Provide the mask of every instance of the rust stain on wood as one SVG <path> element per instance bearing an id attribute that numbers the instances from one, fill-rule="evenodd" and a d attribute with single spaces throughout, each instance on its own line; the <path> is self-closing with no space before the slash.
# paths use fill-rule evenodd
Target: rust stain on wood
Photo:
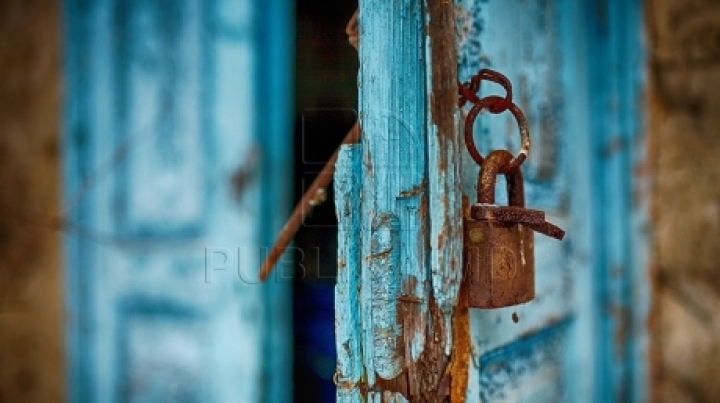
<path id="1" fill-rule="evenodd" d="M 469 363 L 469 327 L 467 304 L 460 305 L 454 319 L 441 309 L 439 302 L 442 296 L 434 294 L 430 286 L 423 295 L 417 295 L 418 281 L 431 281 L 409 275 L 402 284 L 401 294 L 397 299 L 396 321 L 402 324 L 402 334 L 398 348 L 403 357 L 403 370 L 400 375 L 391 380 L 379 378 L 373 386 L 355 385 L 363 390 L 379 392 L 400 394 L 412 402 L 447 402 L 452 389 L 456 396 L 464 396 L 467 380 L 467 367 Z M 430 111 L 432 122 L 436 128 L 434 135 L 439 141 L 437 168 L 444 174 L 452 165 L 453 147 L 459 147 L 459 138 L 456 132 L 455 111 L 457 100 L 457 68 L 455 34 L 455 4 L 444 0 L 427 0 L 429 18 L 427 31 L 431 55 L 432 86 L 431 90 Z M 402 192 L 399 197 L 421 197 L 419 216 L 424 224 L 429 218 L 429 208 L 427 196 L 423 196 L 428 184 L 424 182 L 419 186 Z M 452 369 L 458 373 L 447 371 L 451 359 L 446 350 L 450 325 L 459 335 L 452 340 L 461 347 L 453 347 L 449 354 L 460 354 Z M 419 335 L 425 335 L 425 342 L 417 360 L 413 359 L 412 348 Z M 364 173 L 369 176 L 373 175 L 372 157 L 367 151 L 364 156 Z M 449 228 L 437 239 L 441 249 L 454 235 Z M 424 237 L 418 241 L 418 248 L 424 251 L 429 250 L 429 239 Z M 450 190 L 455 183 L 441 184 Z M 455 180 L 450 174 L 446 180 Z"/>
<path id="2" fill-rule="evenodd" d="M 416 381 L 417 375 L 417 369 L 412 358 L 412 347 L 414 335 L 424 331 L 425 324 L 420 311 L 420 304 L 407 300 L 400 304 L 398 322 L 403 324 L 403 341 L 405 364 L 408 382 L 408 392 L 413 396 L 418 394 L 419 386 Z M 414 294 L 417 283 L 417 278 L 414 276 L 409 276 L 403 285 L 403 296 L 407 296 L 410 300 L 412 298 L 421 299 Z"/>
<path id="3" fill-rule="evenodd" d="M 423 233 L 427 233 L 427 224 L 430 217 L 428 213 L 429 207 L 429 202 L 427 194 L 426 194 L 421 197 L 420 201 L 419 210 L 419 217 L 422 228 L 421 231 Z M 417 247 L 420 252 L 420 256 L 424 255 L 426 251 L 430 250 L 429 239 L 426 237 L 420 237 L 417 242 Z"/>
<path id="4" fill-rule="evenodd" d="M 368 176 L 368 177 L 372 177 L 373 175 L 373 167 L 372 156 L 370 152 L 370 150 L 365 150 L 364 158 L 363 160 L 365 168 L 365 170 L 364 174 Z M 365 146 L 364 149 L 366 148 Z"/>
<path id="5" fill-rule="evenodd" d="M 410 401 L 415 402 L 440 403 L 446 401 L 448 392 L 444 381 L 447 376 L 447 367 L 450 359 L 444 352 L 445 338 L 445 327 L 443 315 L 434 297 L 431 295 L 428 301 L 429 307 L 429 317 L 424 321 L 419 314 L 419 304 L 410 302 L 403 302 L 398 312 L 400 319 L 406 327 L 404 331 L 405 339 L 405 369 L 399 376 L 391 380 L 379 379 L 371 390 L 400 393 Z M 410 346 L 413 329 L 421 328 L 429 336 L 426 340 L 425 347 L 417 362 L 413 362 L 410 356 Z M 412 285 L 407 283 L 408 288 Z"/>
<path id="6" fill-rule="evenodd" d="M 445 233 L 446 235 L 447 230 L 445 230 L 439 234 L 437 242 L 438 248 L 443 248 L 445 243 L 446 237 Z M 444 227 L 447 228 L 447 226 Z"/>
<path id="7" fill-rule="evenodd" d="M 458 302 L 453 320 L 453 341 L 452 360 L 448 368 L 448 373 L 451 380 L 450 393 L 450 403 L 464 402 L 468 384 L 468 376 L 471 351 L 469 313 L 467 295 L 467 286 L 464 281 L 460 287 Z"/>
<path id="8" fill-rule="evenodd" d="M 427 187 L 427 180 L 423 180 L 422 182 L 412 187 L 411 189 L 403 191 L 400 192 L 399 197 L 406 198 L 414 197 L 420 195 L 424 192 Z"/>
<path id="9" fill-rule="evenodd" d="M 428 336 L 426 340 L 425 348 L 418 361 L 417 366 L 419 370 L 417 374 L 417 381 L 420 386 L 419 394 L 411 396 L 411 401 L 430 402 L 442 402 L 446 401 L 446 394 L 440 387 L 441 381 L 445 375 L 449 359 L 444 350 L 445 342 L 445 327 L 443 315 L 434 297 L 431 296 L 429 303 L 429 315 L 426 330 Z"/>
<path id="10" fill-rule="evenodd" d="M 431 50 L 432 82 L 431 109 L 431 117 L 437 128 L 437 137 L 456 137 L 454 110 L 457 100 L 457 62 L 455 36 L 455 26 L 454 3 L 441 0 L 428 0 L 430 20 L 428 30 Z M 441 152 L 438 167 L 441 171 L 446 169 L 447 163 L 447 155 Z"/>
<path id="11" fill-rule="evenodd" d="M 454 313 L 452 325 L 453 327 L 453 345 L 451 355 L 451 361 L 448 366 L 447 371 L 447 376 L 450 380 L 449 400 L 451 403 L 464 402 L 468 385 L 469 369 L 471 349 L 471 342 L 468 299 L 468 288 L 466 283 L 462 280 L 458 294 L 458 302 Z M 462 205 L 463 219 L 469 218 L 470 203 L 468 197 L 463 195 L 462 198 Z M 462 267 L 463 273 L 463 278 L 465 278 L 465 267 Z"/>

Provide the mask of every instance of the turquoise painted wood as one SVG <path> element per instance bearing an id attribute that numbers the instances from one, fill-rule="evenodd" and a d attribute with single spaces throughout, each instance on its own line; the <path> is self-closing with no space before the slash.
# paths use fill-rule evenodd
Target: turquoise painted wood
<path id="1" fill-rule="evenodd" d="M 403 336 L 403 330 L 409 334 L 412 329 L 405 329 L 398 317 L 401 296 L 420 297 L 426 295 L 429 284 L 425 246 L 426 222 L 419 209 L 427 196 L 425 189 L 426 175 L 425 108 L 425 49 L 421 27 L 424 21 L 422 2 L 374 0 L 360 4 L 360 28 L 362 44 L 359 49 L 360 61 L 360 117 L 363 134 L 362 140 L 363 156 L 360 233 L 364 235 L 360 245 L 362 339 L 364 366 L 375 370 L 365 372 L 369 385 L 374 384 L 377 376 L 391 380 L 400 374 L 404 366 L 403 349 L 417 360 L 424 343 L 422 331 Z M 383 35 L 363 35 L 368 29 Z M 400 43 L 392 44 L 387 37 L 399 38 Z M 418 304 L 422 316 L 428 304 Z M 416 66 L 406 69 L 400 66 Z"/>
<path id="2" fill-rule="evenodd" d="M 564 164 L 567 115 L 564 105 L 570 93 L 563 85 L 561 57 L 566 56 L 561 44 L 561 20 L 575 16 L 564 16 L 558 2 L 528 1 L 470 1 L 461 3 L 460 16 L 466 29 L 458 47 L 460 62 L 458 73 L 461 81 L 465 81 L 484 66 L 503 72 L 514 84 L 517 101 L 527 117 L 533 144 L 529 161 L 524 167 L 527 206 L 545 209 L 551 221 L 566 229 L 570 239 L 562 243 L 539 235 L 535 235 L 536 299 L 528 304 L 494 310 L 472 310 L 471 315 L 471 330 L 474 359 L 471 369 L 467 394 L 469 400 L 488 402 L 512 401 L 529 402 L 581 401 L 580 395 L 568 389 L 566 381 L 572 377 L 577 384 L 586 383 L 592 372 L 571 372 L 572 333 L 576 318 L 583 315 L 574 304 L 574 292 L 585 292 L 575 288 L 575 272 L 568 262 L 567 245 L 574 235 L 569 220 L 566 204 L 568 166 Z M 484 114 L 475 127 L 476 140 L 485 151 L 496 148 L 519 149 L 519 140 L 516 126 L 510 116 L 495 116 Z M 466 195 L 472 195 L 478 169 L 471 163 L 464 166 L 463 187 Z M 486 85 L 484 94 L 498 90 Z M 517 324 L 511 317 L 517 315 Z"/>
<path id="3" fill-rule="evenodd" d="M 291 331 L 288 281 L 279 278 L 260 286 L 256 272 L 263 254 L 288 212 L 291 130 L 290 124 L 292 8 L 287 0 L 253 1 L 68 0 L 65 4 L 65 36 L 66 118 L 64 129 L 65 171 L 65 209 L 74 229 L 65 239 L 68 307 L 67 324 L 68 400 L 73 402 L 152 401 L 282 402 L 291 400 Z"/>
<path id="4" fill-rule="evenodd" d="M 527 206 L 546 210 L 550 219 L 566 229 L 569 237 L 563 242 L 536 235 L 536 300 L 521 306 L 470 312 L 471 349 L 466 400 L 470 402 L 647 401 L 647 318 L 648 301 L 645 181 L 634 173 L 644 160 L 642 131 L 644 70 L 642 4 L 638 1 L 604 0 L 569 1 L 519 0 L 459 0 L 455 2 L 457 78 L 463 82 L 485 66 L 506 74 L 514 84 L 516 101 L 528 117 L 533 144 L 529 161 L 524 166 Z M 444 113 L 455 121 L 455 136 L 444 136 L 436 106 L 442 97 L 436 82 L 448 79 L 433 58 L 434 40 L 426 26 L 433 17 L 435 1 L 365 1 L 360 3 L 360 116 L 363 134 L 362 145 L 345 147 L 337 164 L 336 191 L 339 224 L 339 275 L 336 294 L 338 401 L 360 402 L 364 386 L 373 388 L 363 397 L 369 401 L 402 399 L 387 381 L 416 370 L 422 355 L 440 339 L 448 356 L 453 351 L 451 317 L 458 293 L 462 194 L 472 201 L 478 170 L 458 142 L 464 112 L 447 106 Z M 474 138 L 484 152 L 497 148 L 519 149 L 519 137 L 515 123 L 508 116 L 480 116 Z M 439 321 L 443 325 L 425 333 L 423 326 Z M 487 83 L 483 95 L 500 90 Z M 413 301 L 416 311 L 408 311 L 407 301 Z"/>
<path id="5" fill-rule="evenodd" d="M 644 59 L 644 31 L 642 3 L 637 0 L 628 2 L 616 1 L 600 2 L 595 0 L 590 2 L 585 14 L 588 46 L 594 54 L 589 58 L 588 78 L 589 86 L 600 90 L 589 97 L 590 111 L 603 118 L 591 119 L 589 143 L 595 156 L 590 167 L 596 185 L 592 208 L 604 210 L 601 214 L 595 211 L 595 241 L 598 252 L 593 262 L 598 303 L 596 314 L 603 319 L 597 329 L 604 354 L 595 356 L 600 387 L 596 392 L 602 401 L 647 401 L 647 317 L 649 301 L 646 270 L 647 258 L 643 245 L 647 243 L 647 213 L 643 203 L 647 190 L 647 181 L 641 175 L 644 159 L 644 152 L 642 132 L 644 107 L 642 85 L 645 80 Z"/>
<path id="6" fill-rule="evenodd" d="M 338 260 L 337 283 L 335 290 L 336 342 L 336 350 L 339 357 L 337 372 L 343 377 L 336 379 L 338 383 L 352 385 L 347 388 L 338 389 L 337 402 L 350 402 L 359 400 L 360 392 L 355 385 L 359 382 L 363 373 L 360 339 L 361 330 L 360 323 L 360 299 L 357 291 L 361 280 L 359 264 L 360 260 L 360 252 L 355 233 L 359 228 L 361 220 L 361 214 L 358 201 L 360 197 L 361 178 L 360 173 L 362 169 L 361 159 L 362 147 L 356 144 L 342 146 L 337 159 L 334 185 L 335 189 L 335 204 L 338 217 Z"/>

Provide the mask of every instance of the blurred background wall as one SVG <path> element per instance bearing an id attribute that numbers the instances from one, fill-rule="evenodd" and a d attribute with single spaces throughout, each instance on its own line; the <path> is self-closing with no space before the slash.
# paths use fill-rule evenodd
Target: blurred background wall
<path id="1" fill-rule="evenodd" d="M 59 135 L 61 124 L 60 5 L 58 0 L 5 0 L 0 2 L 0 402 L 43 402 L 62 401 L 65 380 L 63 372 L 63 324 L 64 301 L 61 291 L 62 277 L 60 262 L 60 234 L 51 218 L 59 212 L 60 176 Z"/>
<path id="2" fill-rule="evenodd" d="M 650 65 L 650 102 L 649 131 L 651 142 L 651 170 L 655 183 L 653 225 L 655 244 L 653 253 L 655 280 L 651 336 L 652 347 L 653 391 L 656 401 L 675 402 L 720 402 L 720 214 L 720 51 L 720 2 L 716 0 L 692 0 L 686 1 L 650 0 L 647 7 Z"/>

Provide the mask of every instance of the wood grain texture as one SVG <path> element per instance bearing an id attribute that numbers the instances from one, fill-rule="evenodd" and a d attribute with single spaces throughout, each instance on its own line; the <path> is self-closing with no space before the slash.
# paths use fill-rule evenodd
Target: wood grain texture
<path id="1" fill-rule="evenodd" d="M 433 292 L 440 308 L 449 319 L 457 302 L 457 296 L 462 274 L 462 243 L 457 240 L 462 239 L 462 218 L 461 163 L 465 150 L 458 134 L 459 130 L 460 115 L 456 105 L 457 95 L 458 70 L 456 36 L 453 28 L 456 22 L 455 6 L 449 2 L 440 0 L 428 0 L 428 59 L 430 67 L 428 75 L 428 154 L 428 185 L 430 197 L 428 204 L 429 218 L 430 264 L 432 275 Z M 446 341 L 452 339 L 446 335 Z"/>
<path id="2" fill-rule="evenodd" d="M 361 302 L 358 288 L 360 284 L 360 255 L 359 244 L 356 239 L 360 229 L 360 207 L 358 203 L 360 199 L 362 147 L 358 144 L 342 146 L 336 163 L 335 180 L 335 205 L 338 216 L 338 271 L 335 289 L 335 315 L 337 364 L 336 375 L 338 390 L 338 401 L 342 401 L 358 394 L 357 384 L 363 374 L 361 343 L 360 312 Z"/>
<path id="3" fill-rule="evenodd" d="M 368 384 L 373 386 L 377 377 L 389 380 L 401 375 L 404 365 L 404 353 L 420 354 L 424 332 L 408 329 L 403 330 L 398 320 L 399 298 L 404 293 L 423 299 L 427 285 L 425 271 L 425 255 L 421 248 L 426 243 L 424 230 L 425 220 L 418 208 L 425 191 L 425 96 L 424 11 L 421 2 L 400 0 L 363 2 L 360 7 L 360 118 L 363 135 L 362 264 L 363 320 L 365 343 L 364 357 Z M 414 351 L 406 351 L 403 339 L 409 337 L 419 344 Z M 401 209 L 400 197 L 410 199 L 416 208 Z M 402 288 L 412 273 L 417 273 L 417 279 L 408 290 Z M 407 235 L 415 245 L 405 243 L 409 239 L 402 235 Z"/>
<path id="4" fill-rule="evenodd" d="M 639 2 L 506 1 L 460 0 L 451 6 L 441 0 L 423 3 L 424 20 L 415 16 L 417 5 L 401 1 L 362 3 L 360 12 L 361 122 L 364 132 L 361 202 L 360 261 L 360 337 L 365 377 L 355 386 L 370 401 L 381 401 L 385 392 L 400 393 L 409 400 L 436 401 L 450 395 L 453 401 L 508 401 L 536 397 L 541 401 L 575 401 L 588 396 L 595 401 L 644 399 L 647 288 L 632 289 L 630 284 L 643 283 L 645 274 L 644 199 L 629 207 L 625 201 L 645 186 L 642 178 L 624 176 L 644 160 L 639 113 L 642 66 Z M 484 66 L 504 72 L 515 83 L 517 103 L 526 113 L 535 144 L 525 169 L 528 207 L 542 208 L 571 235 L 564 243 L 536 236 L 536 299 L 528 304 L 496 310 L 468 310 L 458 298 L 463 198 L 473 203 L 478 168 L 468 160 L 458 138 L 458 120 L 464 117 L 455 107 L 456 75 L 464 81 Z M 485 114 L 476 121 L 476 141 L 485 153 L 496 148 L 517 149 L 516 125 L 504 116 Z M 494 376 L 523 372 L 506 382 Z M 417 136 L 413 130 L 424 124 L 425 135 Z M 493 85 L 484 87 L 482 96 L 495 92 Z"/>
<path id="5" fill-rule="evenodd" d="M 338 373 L 344 381 L 354 370 L 353 360 L 362 364 L 364 376 L 361 384 L 339 382 L 338 398 L 352 399 L 352 390 L 359 388 L 368 401 L 432 401 L 444 399 L 447 392 L 438 391 L 445 372 L 451 348 L 451 321 L 459 282 L 460 244 L 456 241 L 447 241 L 443 238 L 460 232 L 459 207 L 458 167 L 454 163 L 459 147 L 456 132 L 456 89 L 452 3 L 433 1 L 427 3 L 412 1 L 366 1 L 361 4 L 359 17 L 360 31 L 360 120 L 363 131 L 359 231 L 341 242 L 340 256 L 351 256 L 354 248 L 358 248 L 359 300 L 361 360 L 357 354 L 339 353 Z M 352 327 L 351 316 L 338 314 L 338 330 Z M 338 204 L 338 212 L 342 229 L 353 221 Z M 339 312 L 347 312 L 344 302 L 335 302 Z M 336 180 L 348 184 L 347 171 Z M 429 188 L 437 195 L 436 200 L 428 200 Z M 338 286 L 346 289 L 345 276 Z M 429 35 L 425 28 L 427 23 L 433 27 Z M 429 74 L 436 68 L 437 76 Z M 436 67 L 428 62 L 432 58 Z"/>

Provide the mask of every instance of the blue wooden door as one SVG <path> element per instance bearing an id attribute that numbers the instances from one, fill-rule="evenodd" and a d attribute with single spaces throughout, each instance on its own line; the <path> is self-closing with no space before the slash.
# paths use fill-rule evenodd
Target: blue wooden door
<path id="1" fill-rule="evenodd" d="M 65 136 L 65 207 L 73 228 L 66 240 L 69 400 L 74 402 L 153 401 L 281 402 L 291 399 L 291 371 L 289 283 L 279 278 L 261 286 L 255 274 L 264 253 L 287 213 L 291 141 L 289 120 L 291 8 L 287 1 L 163 0 L 68 0 L 65 4 L 66 113 Z"/>
<path id="2" fill-rule="evenodd" d="M 336 206 L 340 224 L 336 306 L 338 367 L 336 376 L 339 401 L 434 401 L 513 402 L 646 401 L 645 317 L 647 308 L 645 262 L 643 183 L 632 174 L 642 157 L 641 118 L 642 52 L 641 5 L 635 1 L 460 0 L 456 1 L 367 0 L 360 3 L 360 118 L 363 135 L 362 144 L 343 147 L 336 173 Z M 457 81 L 466 81 L 485 66 L 506 74 L 514 85 L 516 102 L 528 117 L 533 146 L 524 168 L 527 206 L 542 209 L 570 235 L 563 242 L 535 235 L 536 298 L 528 304 L 493 310 L 456 310 L 461 280 L 462 219 L 468 203 L 474 203 L 478 167 L 471 161 L 460 138 L 466 111 L 457 109 Z M 519 134 L 511 116 L 483 114 L 475 125 L 475 141 L 485 153 L 498 148 L 519 150 Z M 485 83 L 482 95 L 503 93 L 499 87 Z"/>

